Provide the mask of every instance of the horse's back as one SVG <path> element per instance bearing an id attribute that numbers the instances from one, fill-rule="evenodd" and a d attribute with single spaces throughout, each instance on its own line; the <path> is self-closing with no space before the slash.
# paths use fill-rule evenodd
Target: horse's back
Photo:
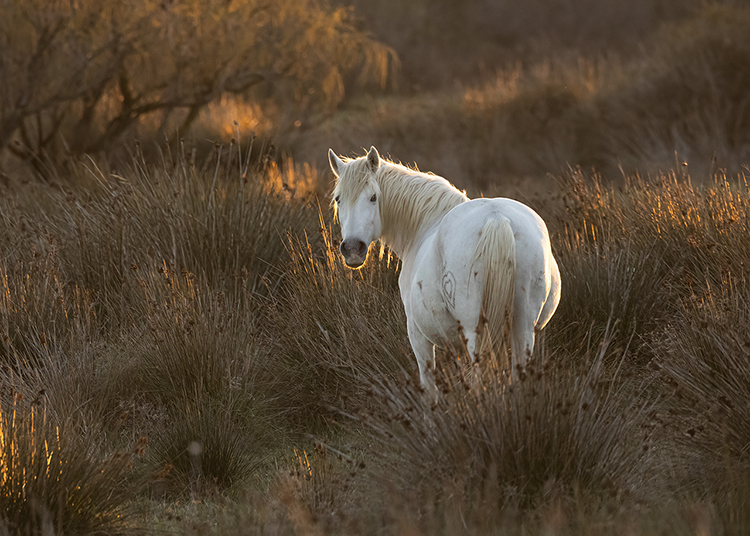
<path id="1" fill-rule="evenodd" d="M 546 261 L 546 257 L 551 254 L 547 229 L 542 219 L 529 207 L 515 200 L 504 198 L 479 198 L 460 204 L 447 213 L 442 220 L 438 231 L 440 247 L 449 250 L 465 248 L 477 243 L 486 222 L 490 219 L 507 219 L 513 232 L 520 258 L 525 251 L 535 257 L 542 255 L 536 261 Z"/>

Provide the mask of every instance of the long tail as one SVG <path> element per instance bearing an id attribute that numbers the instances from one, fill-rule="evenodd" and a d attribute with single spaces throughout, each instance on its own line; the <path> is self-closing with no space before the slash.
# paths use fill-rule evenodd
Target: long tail
<path id="1" fill-rule="evenodd" d="M 484 336 L 479 337 L 478 345 L 481 355 L 491 349 L 497 351 L 501 344 L 508 344 L 512 318 L 516 272 L 515 239 L 509 222 L 506 218 L 490 219 L 484 225 L 481 237 L 473 258 L 473 263 L 479 262 L 484 266 L 483 293 L 481 308 L 480 331 Z M 483 320 L 485 324 L 481 330 Z"/>

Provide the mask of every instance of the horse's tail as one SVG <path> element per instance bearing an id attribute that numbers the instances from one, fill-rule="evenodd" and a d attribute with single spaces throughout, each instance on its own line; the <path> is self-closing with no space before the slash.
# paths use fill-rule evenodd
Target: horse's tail
<path id="1" fill-rule="evenodd" d="M 480 335 L 477 348 L 482 356 L 491 348 L 496 351 L 509 341 L 509 336 L 512 319 L 516 273 L 516 263 L 515 240 L 508 218 L 501 217 L 488 220 L 483 227 L 481 236 L 472 263 L 479 261 L 484 265 L 483 289 L 480 324 L 478 330 Z"/>

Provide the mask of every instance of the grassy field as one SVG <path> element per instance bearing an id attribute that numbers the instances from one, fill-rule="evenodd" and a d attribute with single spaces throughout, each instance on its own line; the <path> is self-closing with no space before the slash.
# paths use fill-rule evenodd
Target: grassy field
<path id="1" fill-rule="evenodd" d="M 422 28 L 424 40 L 388 29 L 389 2 L 356 4 L 351 20 L 338 12 L 336 32 L 350 32 L 367 23 L 373 34 L 349 41 L 371 45 L 381 61 L 399 56 L 403 72 L 374 93 L 354 90 L 358 67 L 342 68 L 337 107 L 285 106 L 283 97 L 215 101 L 196 118 L 191 136 L 152 143 L 123 137 L 112 154 L 7 150 L 0 162 L 0 534 L 264 534 L 268 535 L 465 534 L 747 534 L 750 530 L 750 224 L 748 67 L 750 10 L 736 3 L 634 2 L 627 14 L 614 2 L 533 3 L 539 17 L 502 1 L 493 8 L 507 24 L 491 24 L 482 14 L 490 2 L 475 0 L 459 11 L 451 1 L 406 1 L 394 29 Z M 548 223 L 563 282 L 562 299 L 524 381 L 509 386 L 503 362 L 487 356 L 481 363 L 481 391 L 466 381 L 466 355 L 447 349 L 438 359 L 439 401 L 429 404 L 421 394 L 397 285 L 399 259 L 377 248 L 361 271 L 349 271 L 339 258 L 328 194 L 331 178 L 324 161 L 328 147 L 353 156 L 369 145 L 444 176 L 473 195 L 511 194 L 532 205 Z M 258 124 L 257 138 L 243 129 Z M 426 61 L 443 53 L 444 63 Z"/>
<path id="2" fill-rule="evenodd" d="M 418 387 L 396 282 L 398 262 L 386 252 L 357 273 L 344 268 L 333 245 L 329 210 L 299 186 L 292 195 L 280 172 L 256 167 L 243 176 L 223 147 L 200 167 L 181 154 L 165 156 L 157 166 L 134 154 L 129 168 L 114 176 L 81 164 L 62 189 L 32 183 L 2 197 L 0 273 L 2 277 L 2 502 L 5 532 L 134 533 L 156 528 L 184 533 L 316 534 L 599 533 L 604 527 L 617 533 L 744 533 L 747 529 L 750 364 L 748 359 L 750 193 L 744 178 L 716 175 L 714 183 L 693 187 L 687 177 L 672 173 L 614 188 L 576 172 L 560 178 L 561 198 L 545 212 L 564 279 L 563 302 L 545 334 L 530 374 L 521 384 L 510 387 L 491 358 L 483 362 L 483 392 L 467 387 L 459 356 L 444 354 L 438 375 L 442 393 L 438 405 L 426 405 Z"/>

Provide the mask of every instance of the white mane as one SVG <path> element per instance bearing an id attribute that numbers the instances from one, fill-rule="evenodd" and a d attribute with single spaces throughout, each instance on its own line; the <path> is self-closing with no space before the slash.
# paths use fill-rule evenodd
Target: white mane
<path id="1" fill-rule="evenodd" d="M 373 187 L 374 192 L 378 194 L 383 240 L 398 254 L 404 251 L 414 239 L 422 235 L 439 218 L 456 206 L 468 200 L 467 196 L 442 177 L 433 174 L 420 172 L 383 159 L 374 176 L 368 167 L 366 157 L 361 157 L 348 162 L 345 173 L 340 176 L 334 190 L 334 196 L 341 195 L 348 199 L 354 199 L 368 186 Z"/>
<path id="2" fill-rule="evenodd" d="M 409 169 L 401 165 L 388 162 L 383 162 L 375 176 L 381 190 L 381 211 L 382 235 L 386 242 L 397 252 L 403 251 L 415 238 L 421 236 L 434 222 L 460 203 L 468 201 L 468 197 L 442 177 Z"/>

